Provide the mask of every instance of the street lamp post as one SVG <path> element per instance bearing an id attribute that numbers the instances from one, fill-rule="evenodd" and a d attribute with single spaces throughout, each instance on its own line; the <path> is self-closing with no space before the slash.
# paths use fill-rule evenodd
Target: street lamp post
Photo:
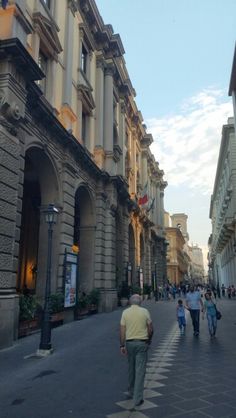
<path id="1" fill-rule="evenodd" d="M 42 209 L 42 211 L 45 217 L 45 221 L 48 226 L 48 240 L 47 263 L 46 283 L 45 288 L 45 300 L 43 313 L 43 317 L 41 329 L 41 336 L 40 340 L 39 351 L 50 351 L 52 346 L 51 345 L 51 334 L 50 311 L 50 305 L 51 283 L 51 275 L 52 253 L 52 242 L 53 226 L 56 222 L 59 211 L 53 204 L 49 204 L 47 207 Z"/>

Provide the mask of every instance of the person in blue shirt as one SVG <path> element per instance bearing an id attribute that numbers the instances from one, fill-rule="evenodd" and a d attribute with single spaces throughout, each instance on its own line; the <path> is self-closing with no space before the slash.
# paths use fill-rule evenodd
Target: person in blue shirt
<path id="1" fill-rule="evenodd" d="M 177 320 L 178 322 L 181 335 L 184 335 L 185 333 L 186 322 L 185 315 L 185 309 L 183 303 L 184 302 L 180 299 L 179 298 L 178 303 L 176 308 L 176 312 Z"/>
<path id="2" fill-rule="evenodd" d="M 193 328 L 194 332 L 194 336 L 198 336 L 199 335 L 199 331 L 200 309 L 201 309 L 203 313 L 203 304 L 200 292 L 197 289 L 196 291 L 194 285 L 190 285 L 189 292 L 187 293 L 186 300 L 186 308 L 189 310 L 192 321 Z"/>
<path id="3" fill-rule="evenodd" d="M 212 299 L 212 296 L 210 292 L 207 292 L 205 295 L 204 308 L 202 317 L 204 320 L 204 314 L 205 312 L 207 317 L 208 323 L 208 327 L 209 333 L 211 338 L 214 338 L 216 333 L 217 325 L 216 306 Z"/>

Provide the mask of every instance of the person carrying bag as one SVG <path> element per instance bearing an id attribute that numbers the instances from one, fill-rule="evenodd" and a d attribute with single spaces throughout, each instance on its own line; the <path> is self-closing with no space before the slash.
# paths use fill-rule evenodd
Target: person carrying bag
<path id="1" fill-rule="evenodd" d="M 218 317 L 219 319 L 221 318 L 221 314 L 217 309 L 215 304 L 212 299 L 211 293 L 207 292 L 205 295 L 205 300 L 203 306 L 204 306 L 203 311 L 202 319 L 204 319 L 205 312 L 206 314 L 208 322 L 208 327 L 209 333 L 211 338 L 214 338 L 216 334 L 217 326 L 217 321 Z"/>

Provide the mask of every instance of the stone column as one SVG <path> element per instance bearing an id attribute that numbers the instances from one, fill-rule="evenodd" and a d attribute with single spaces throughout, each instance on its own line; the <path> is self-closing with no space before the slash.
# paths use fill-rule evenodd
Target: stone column
<path id="1" fill-rule="evenodd" d="M 63 289 L 64 271 L 64 259 L 65 247 L 70 252 L 73 244 L 74 232 L 74 220 L 75 198 L 75 185 L 79 174 L 75 166 L 72 165 L 67 155 L 65 154 L 61 172 L 62 188 L 63 204 L 60 210 L 60 230 L 58 239 L 59 253 L 58 283 L 57 284 L 59 289 Z"/>
<path id="2" fill-rule="evenodd" d="M 125 140 L 126 142 L 126 133 L 125 118 L 125 114 L 126 110 L 124 102 L 122 101 L 120 104 L 119 109 L 120 107 L 119 118 L 119 136 L 120 144 L 122 151 L 122 153 L 119 166 L 119 174 L 125 177 L 125 161 L 127 150 Z"/>
<path id="3" fill-rule="evenodd" d="M 90 113 L 89 118 L 88 135 L 88 139 L 89 143 L 88 148 L 91 154 L 95 153 L 94 152 L 96 131 L 95 122 L 96 115 L 95 114 L 95 109 L 93 108 Z M 95 100 L 95 96 L 96 88 L 95 90 L 96 81 L 95 83 L 96 75 L 96 58 L 92 51 L 90 51 L 89 56 L 89 80 L 92 87 L 93 91 L 91 91 L 91 95 L 93 96 L 94 102 Z M 95 102 L 95 106 L 96 108 L 96 104 Z"/>
<path id="4" fill-rule="evenodd" d="M 146 185 L 148 177 L 148 171 L 147 156 L 147 152 L 145 151 L 143 151 L 141 155 L 141 160 L 142 158 L 141 162 L 142 170 L 142 186 L 144 187 Z"/>
<path id="5" fill-rule="evenodd" d="M 129 225 L 130 217 L 127 208 L 124 208 L 123 211 L 123 216 L 122 220 L 123 224 L 123 244 L 122 242 L 123 248 L 123 279 L 121 280 L 126 281 L 127 267 L 129 260 Z"/>
<path id="6" fill-rule="evenodd" d="M 78 96 L 77 94 L 78 102 L 77 107 L 78 125 L 78 136 L 80 141 L 82 142 L 82 107 L 83 109 L 82 102 L 82 92 L 80 91 L 78 91 Z M 84 141 L 84 138 L 83 139 Z"/>
<path id="7" fill-rule="evenodd" d="M 97 56 L 96 67 L 97 65 L 96 72 L 96 91 L 95 95 L 96 109 L 96 139 L 95 146 L 98 147 L 103 147 L 103 143 L 104 121 L 104 62 L 102 58 L 98 57 Z"/>
<path id="8" fill-rule="evenodd" d="M 113 78 L 114 70 L 113 66 L 110 65 L 106 67 L 105 72 L 104 98 L 104 147 L 105 151 L 108 151 L 113 152 L 113 124 L 114 120 L 113 109 Z"/>
<path id="9" fill-rule="evenodd" d="M 156 189 L 156 198 L 157 214 L 156 212 L 157 225 L 161 226 L 161 207 L 160 196 L 160 192 L 159 183 Z"/>
<path id="10" fill-rule="evenodd" d="M 163 227 L 164 227 L 164 192 L 161 188 L 160 195 L 160 226 Z"/>
<path id="11" fill-rule="evenodd" d="M 96 196 L 96 217 L 97 221 L 96 223 L 95 246 L 95 269 L 94 276 L 96 285 L 101 288 L 101 302 L 100 307 L 102 311 L 112 311 L 117 305 L 117 292 L 115 286 L 115 242 L 116 238 L 115 229 L 115 216 L 114 207 L 112 206 L 111 199 L 108 198 L 108 194 L 104 192 L 104 185 L 101 185 Z"/>
<path id="12" fill-rule="evenodd" d="M 72 57 L 73 51 L 73 36 L 74 18 L 72 13 L 70 7 L 67 8 L 66 28 L 65 53 L 65 64 L 64 79 L 63 102 L 64 104 L 68 104 L 71 108 L 72 90 L 72 73 L 73 55 Z"/>

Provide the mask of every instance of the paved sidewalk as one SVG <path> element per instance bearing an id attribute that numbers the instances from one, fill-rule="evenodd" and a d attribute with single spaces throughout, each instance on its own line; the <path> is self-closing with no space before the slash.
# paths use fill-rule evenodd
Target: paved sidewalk
<path id="1" fill-rule="evenodd" d="M 236 301 L 219 300 L 217 305 L 222 312 L 223 317 L 218 323 L 217 337 L 213 340 L 209 337 L 206 320 L 201 321 L 200 337 L 193 337 L 191 318 L 187 314 L 187 330 L 185 336 L 181 336 L 177 325 L 172 326 L 168 333 L 160 335 L 159 342 L 153 347 L 152 354 L 149 360 L 146 378 L 145 403 L 135 412 L 129 412 L 130 401 L 117 402 L 117 406 L 124 407 L 123 412 L 117 412 L 106 416 L 110 418 L 162 418 L 166 417 L 191 418 L 201 418 L 206 417 L 217 418 L 236 417 L 236 335 Z M 175 307 L 175 302 L 169 302 L 170 311 Z"/>
<path id="2" fill-rule="evenodd" d="M 155 332 L 150 352 L 145 384 L 145 401 L 138 411 L 131 412 L 126 393 L 127 383 L 127 360 L 119 355 L 119 322 L 122 311 L 121 307 L 112 313 L 95 315 L 86 319 L 68 324 L 52 331 L 52 341 L 56 351 L 45 360 L 27 356 L 37 351 L 39 343 L 39 334 L 20 340 L 11 348 L 0 351 L 0 418 L 136 418 L 157 418 L 162 417 L 197 418 L 208 417 L 217 418 L 236 417 L 236 335 L 236 301 L 223 300 L 219 302 L 223 317 L 218 323 L 219 327 L 216 340 L 210 340 L 207 329 L 207 321 L 201 321 L 200 338 L 193 337 L 191 322 L 188 317 L 186 336 L 180 336 L 175 317 L 176 302 L 161 302 L 148 301 L 143 304 L 150 309 L 154 324 Z"/>

